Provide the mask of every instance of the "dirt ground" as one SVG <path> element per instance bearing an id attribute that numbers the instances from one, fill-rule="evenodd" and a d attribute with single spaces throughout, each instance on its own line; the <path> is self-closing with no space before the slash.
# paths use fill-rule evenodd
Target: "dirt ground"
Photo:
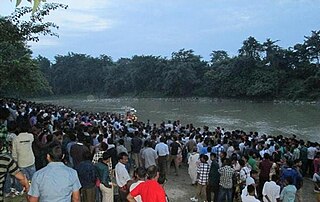
<path id="1" fill-rule="evenodd" d="M 182 165 L 180 168 L 179 172 L 179 176 L 176 176 L 173 171 L 175 171 L 174 170 L 173 166 L 170 173 L 167 176 L 168 179 L 164 186 L 168 197 L 170 202 L 189 202 L 191 197 L 195 196 L 196 188 L 196 186 L 192 186 L 190 178 L 187 172 L 187 165 Z M 316 198 L 316 194 L 313 191 L 313 184 L 310 178 L 305 178 L 304 181 L 304 185 L 302 189 L 302 194 L 303 202 L 317 202 Z M 10 198 L 6 198 L 5 202 L 26 202 L 26 200 L 24 196 L 20 197 Z"/>
<path id="2" fill-rule="evenodd" d="M 175 175 L 172 168 L 171 173 L 167 176 L 168 180 L 165 185 L 165 189 L 170 202 L 184 202 L 191 201 L 190 198 L 194 196 L 195 196 L 196 190 L 196 186 L 192 186 L 190 178 L 187 171 L 187 165 L 183 165 L 180 167 L 180 171 L 179 176 L 175 176 Z M 302 190 L 302 196 L 303 202 L 317 202 L 316 197 L 316 193 L 313 192 L 313 184 L 310 178 L 305 178 L 304 180 L 304 184 Z"/>

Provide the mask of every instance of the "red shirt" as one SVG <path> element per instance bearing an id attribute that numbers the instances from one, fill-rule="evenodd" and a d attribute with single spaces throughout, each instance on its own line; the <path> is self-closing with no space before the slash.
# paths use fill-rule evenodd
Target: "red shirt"
<path id="1" fill-rule="evenodd" d="M 129 193 L 134 197 L 138 195 L 140 195 L 142 199 L 143 202 L 166 202 L 166 199 L 165 192 L 162 186 L 155 180 L 148 180 L 146 181 L 141 183 Z"/>

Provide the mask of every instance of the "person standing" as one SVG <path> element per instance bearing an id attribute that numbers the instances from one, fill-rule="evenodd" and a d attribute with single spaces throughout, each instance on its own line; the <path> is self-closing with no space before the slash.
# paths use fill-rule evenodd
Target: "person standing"
<path id="1" fill-rule="evenodd" d="M 68 202 L 72 200 L 72 202 L 80 202 L 80 191 L 81 185 L 77 173 L 74 169 L 68 167 L 62 162 L 63 154 L 62 149 L 60 145 L 52 145 L 49 149 L 47 156 L 47 159 L 49 163 L 47 166 L 36 172 L 33 177 L 30 189 L 28 193 L 28 198 L 29 202 L 37 202 L 41 201 L 48 202 Z"/>
<path id="2" fill-rule="evenodd" d="M 217 161 L 217 156 L 215 153 L 211 153 L 211 155 L 210 155 L 212 163 L 211 163 L 209 175 L 209 182 L 207 188 L 207 201 L 212 201 L 211 194 L 212 191 L 214 194 L 214 202 L 218 202 L 219 185 L 220 175 L 218 171 L 219 169 L 219 165 Z"/>
<path id="3" fill-rule="evenodd" d="M 19 168 L 17 164 L 8 154 L 2 153 L 0 152 L 0 198 L 0 202 L 3 202 L 4 200 L 4 195 L 3 191 L 5 180 L 7 173 L 11 174 L 10 175 L 15 177 L 20 183 L 23 187 L 25 192 L 28 192 L 29 188 L 29 184 L 27 179 L 23 173 Z M 0 151 L 1 151 L 2 151 L 3 143 L 0 139 Z"/>
<path id="4" fill-rule="evenodd" d="M 17 162 L 22 171 L 26 176 L 29 181 L 33 178 L 32 177 L 36 170 L 35 167 L 35 157 L 32 148 L 32 143 L 34 140 L 34 136 L 33 134 L 28 132 L 28 127 L 27 122 L 19 127 L 20 129 L 20 133 L 13 139 L 12 144 L 12 155 L 13 159 Z"/>
<path id="5" fill-rule="evenodd" d="M 231 163 L 229 159 L 225 159 L 223 163 L 223 165 L 218 171 L 220 174 L 220 181 L 219 186 L 220 184 L 219 190 L 218 201 L 223 201 L 226 197 L 228 202 L 232 202 L 233 201 L 232 197 L 233 179 L 233 175 L 235 174 L 235 170 L 230 166 Z"/>
<path id="6" fill-rule="evenodd" d="M 135 181 L 136 182 L 132 183 L 129 189 L 130 192 L 141 183 L 145 181 L 146 174 L 146 170 L 142 167 L 138 167 L 135 171 L 134 173 Z M 138 202 L 142 202 L 142 199 L 140 195 L 137 196 L 133 198 Z"/>
<path id="7" fill-rule="evenodd" d="M 286 183 L 287 185 L 285 186 L 281 192 L 280 196 L 280 200 L 283 202 L 293 202 L 295 201 L 295 197 L 297 189 L 296 188 L 294 184 L 293 185 L 293 180 L 291 176 L 290 176 L 286 178 Z"/>
<path id="8" fill-rule="evenodd" d="M 199 156 L 200 156 L 198 152 L 197 153 L 197 149 L 198 148 L 194 147 L 194 151 L 193 152 L 189 154 L 188 161 L 188 173 L 191 179 L 191 181 L 192 185 L 196 185 L 197 179 L 197 168 L 200 162 L 199 160 Z"/>
<path id="9" fill-rule="evenodd" d="M 142 147 L 143 142 L 142 141 L 140 137 L 139 139 L 139 132 L 137 131 L 135 131 L 134 136 L 131 140 L 132 156 L 133 161 L 134 165 L 134 168 L 141 166 L 139 162 L 140 162 L 140 151 Z"/>
<path id="10" fill-rule="evenodd" d="M 128 182 L 131 178 L 126 168 L 126 164 L 128 163 L 128 154 L 127 154 L 124 152 L 123 152 L 119 154 L 118 157 L 119 162 L 116 164 L 115 169 L 116 182 L 118 186 L 119 190 L 119 193 L 120 201 L 124 202 L 127 201 L 127 196 L 129 188 L 128 188 L 127 184 Z"/>
<path id="11" fill-rule="evenodd" d="M 114 200 L 113 192 L 113 188 L 110 175 L 109 174 L 109 168 L 108 164 L 110 163 L 111 159 L 111 154 L 107 152 L 104 152 L 98 162 L 95 166 L 97 169 L 97 175 L 100 181 L 99 188 L 102 194 L 102 202 L 113 202 Z"/>
<path id="12" fill-rule="evenodd" d="M 208 199 L 207 198 L 206 193 L 206 189 L 209 179 L 209 175 L 210 167 L 208 163 L 207 164 L 208 158 L 208 156 L 204 154 L 201 154 L 200 157 L 200 163 L 197 169 L 197 183 L 198 181 L 197 188 L 197 192 L 195 197 L 189 199 L 192 201 L 198 201 L 202 194 L 204 200 Z"/>
<path id="13" fill-rule="evenodd" d="M 259 166 L 260 170 L 259 178 L 258 195 L 259 198 L 262 198 L 262 190 L 265 182 L 269 181 L 270 175 L 269 177 L 271 167 L 273 163 L 270 160 L 270 155 L 268 153 L 264 153 L 264 159 L 260 162 Z"/>
<path id="14" fill-rule="evenodd" d="M 94 201 L 96 197 L 96 193 L 95 184 L 96 186 L 97 173 L 95 168 L 92 162 L 92 154 L 88 151 L 83 154 L 83 161 L 79 163 L 79 165 L 75 167 L 76 170 L 82 187 L 80 191 L 81 195 L 82 201 Z"/>
<path id="15" fill-rule="evenodd" d="M 127 199 L 129 202 L 133 202 L 137 201 L 133 198 L 139 195 L 141 196 L 143 202 L 166 202 L 166 196 L 165 192 L 163 188 L 158 182 L 159 176 L 159 172 L 157 172 L 157 167 L 153 165 L 147 168 L 147 179 L 146 181 L 141 183 L 136 187 L 128 194 Z"/>
<path id="16" fill-rule="evenodd" d="M 158 157 L 156 152 L 152 147 L 152 145 L 150 141 L 149 140 L 146 144 L 147 148 L 143 150 L 141 157 L 142 158 L 144 163 L 144 167 L 147 169 L 149 167 L 153 165 L 154 165 L 158 164 L 156 162 Z"/>
<path id="17" fill-rule="evenodd" d="M 247 186 L 248 194 L 242 197 L 242 202 L 260 202 L 260 200 L 258 200 L 255 196 L 255 191 L 256 193 L 255 186 L 253 185 L 249 185 Z"/>
<path id="18" fill-rule="evenodd" d="M 167 160 L 169 155 L 169 149 L 167 144 L 165 144 L 166 139 L 163 137 L 160 138 L 160 143 L 157 144 L 155 148 L 156 153 L 157 151 L 158 159 L 158 164 L 160 175 L 160 177 L 162 177 L 166 178 Z"/>
<path id="19" fill-rule="evenodd" d="M 271 177 L 271 181 L 265 183 L 263 187 L 262 193 L 263 197 L 263 202 L 277 202 L 280 198 L 280 186 L 275 183 L 279 180 L 279 177 L 276 175 L 272 175 Z"/>
<path id="20" fill-rule="evenodd" d="M 173 142 L 169 145 L 170 155 L 168 165 L 168 172 L 170 172 L 170 168 L 172 160 L 174 161 L 175 171 L 176 176 L 178 176 L 179 164 L 179 154 L 181 153 L 182 149 L 181 143 L 179 142 L 177 137 L 175 135 L 173 138 Z"/>
<path id="21" fill-rule="evenodd" d="M 74 168 L 78 166 L 80 162 L 84 160 L 83 157 L 83 155 L 84 153 L 89 151 L 90 152 L 89 148 L 84 144 L 85 142 L 85 138 L 86 138 L 84 134 L 82 133 L 81 133 L 77 135 L 78 141 L 76 144 L 72 145 L 70 151 L 70 155 L 72 158 Z"/>

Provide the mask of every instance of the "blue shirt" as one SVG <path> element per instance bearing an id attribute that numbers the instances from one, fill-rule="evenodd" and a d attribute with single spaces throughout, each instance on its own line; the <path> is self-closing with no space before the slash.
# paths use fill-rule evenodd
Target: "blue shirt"
<path id="1" fill-rule="evenodd" d="M 34 196 L 35 197 L 39 197 L 39 201 L 44 202 L 70 202 L 71 198 L 72 192 L 78 191 L 81 187 L 80 181 L 79 181 L 77 173 L 74 169 L 68 167 L 61 162 L 50 162 L 47 166 L 41 169 L 34 174 L 28 195 Z"/>

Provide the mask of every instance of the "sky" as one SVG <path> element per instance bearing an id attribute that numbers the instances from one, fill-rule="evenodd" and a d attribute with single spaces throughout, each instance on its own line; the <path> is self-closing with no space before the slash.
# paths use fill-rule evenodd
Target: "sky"
<path id="1" fill-rule="evenodd" d="M 217 50 L 224 50 L 231 56 L 236 56 L 244 41 L 251 35 L 262 43 L 268 38 L 272 40 L 279 40 L 278 45 L 284 48 L 291 47 L 298 43 L 303 43 L 305 36 L 310 36 L 312 30 L 320 30 L 320 0 L 46 0 L 50 3 L 54 2 L 66 4 L 70 7 L 66 10 L 62 9 L 53 11 L 46 19 L 57 24 L 59 37 L 43 36 L 38 43 L 29 43 L 33 52 L 34 57 L 41 55 L 53 61 L 55 55 L 66 55 L 70 52 L 85 54 L 97 57 L 103 54 L 110 56 L 115 61 L 121 58 L 130 58 L 135 55 L 152 55 L 170 58 L 172 53 L 184 48 L 187 50 L 192 49 L 196 55 L 200 55 L 205 60 L 210 60 L 210 52 Z M 1 0 L 0 7 L 0 15 L 5 16 L 14 11 L 15 5 L 15 0 Z M 23 0 L 27 6 L 31 4 Z"/>

